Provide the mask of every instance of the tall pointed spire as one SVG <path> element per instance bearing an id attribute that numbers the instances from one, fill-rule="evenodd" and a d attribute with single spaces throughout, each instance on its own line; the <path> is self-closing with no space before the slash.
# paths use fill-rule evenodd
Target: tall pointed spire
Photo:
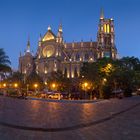
<path id="1" fill-rule="evenodd" d="M 39 39 L 40 42 L 42 40 L 42 36 L 40 32 Z"/>
<path id="2" fill-rule="evenodd" d="M 100 17 L 100 19 L 104 19 L 104 12 L 103 8 L 101 8 Z"/>
<path id="3" fill-rule="evenodd" d="M 27 45 L 27 49 L 26 52 L 30 52 L 30 38 L 28 37 Z"/>
<path id="4" fill-rule="evenodd" d="M 21 50 L 20 52 L 20 58 L 22 55 Z"/>
<path id="5" fill-rule="evenodd" d="M 61 32 L 63 32 L 62 27 L 62 23 L 60 23 L 58 31 Z"/>
<path id="6" fill-rule="evenodd" d="M 42 37 L 40 33 L 38 44 L 39 48 L 41 45 Z"/>
<path id="7" fill-rule="evenodd" d="M 63 36 L 62 23 L 60 23 L 58 29 L 57 38 L 57 42 L 62 43 L 63 41 Z"/>

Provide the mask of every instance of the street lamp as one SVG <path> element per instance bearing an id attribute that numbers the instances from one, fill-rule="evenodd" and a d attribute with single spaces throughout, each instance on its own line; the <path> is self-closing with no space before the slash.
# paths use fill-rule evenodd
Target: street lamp
<path id="1" fill-rule="evenodd" d="M 34 84 L 35 91 L 37 94 L 37 90 L 38 84 Z"/>
<path id="2" fill-rule="evenodd" d="M 17 88 L 18 86 L 17 82 L 16 84 L 15 82 L 14 87 Z"/>
<path id="3" fill-rule="evenodd" d="M 26 93 L 28 97 L 29 84 L 25 85 L 27 86 L 27 92 Z"/>
<path id="4" fill-rule="evenodd" d="M 107 81 L 107 79 L 105 78 L 103 78 L 103 83 L 104 85 Z"/>
<path id="5" fill-rule="evenodd" d="M 4 88 L 7 86 L 5 82 L 3 85 Z"/>
<path id="6" fill-rule="evenodd" d="M 82 75 L 82 78 L 84 78 L 84 75 Z"/>
<path id="7" fill-rule="evenodd" d="M 47 87 L 47 82 L 45 82 L 44 83 Z"/>
<path id="8" fill-rule="evenodd" d="M 5 96 L 7 93 L 6 89 L 7 85 L 6 83 L 3 84 L 4 92 L 3 90 Z"/>
<path id="9" fill-rule="evenodd" d="M 84 84 L 85 89 L 88 85 L 88 83 L 86 81 Z"/>
<path id="10" fill-rule="evenodd" d="M 52 83 L 51 88 L 52 90 L 56 90 L 57 86 L 56 83 Z"/>
<path id="11" fill-rule="evenodd" d="M 35 90 L 38 86 L 38 84 L 34 84 Z"/>
<path id="12" fill-rule="evenodd" d="M 85 96 L 86 99 L 86 92 L 88 84 L 86 81 L 84 84 Z"/>
<path id="13" fill-rule="evenodd" d="M 55 83 L 53 83 L 52 86 L 54 89 L 56 87 Z"/>

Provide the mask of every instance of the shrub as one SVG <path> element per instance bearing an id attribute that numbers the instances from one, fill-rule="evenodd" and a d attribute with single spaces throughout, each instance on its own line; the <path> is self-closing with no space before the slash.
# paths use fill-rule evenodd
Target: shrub
<path id="1" fill-rule="evenodd" d="M 124 92 L 124 96 L 127 97 L 131 97 L 132 95 L 132 88 L 129 87 L 125 89 Z"/>
<path id="2" fill-rule="evenodd" d="M 105 85 L 104 87 L 103 85 L 101 96 L 101 98 L 105 99 L 109 99 L 111 95 L 111 87 L 109 85 Z"/>
<path id="3" fill-rule="evenodd" d="M 17 96 L 18 94 L 19 93 L 15 90 L 9 90 L 8 92 L 9 96 Z"/>

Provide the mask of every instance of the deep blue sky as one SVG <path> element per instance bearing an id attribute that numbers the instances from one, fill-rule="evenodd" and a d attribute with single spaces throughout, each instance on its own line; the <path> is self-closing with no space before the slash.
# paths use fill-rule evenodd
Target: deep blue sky
<path id="1" fill-rule="evenodd" d="M 41 32 L 42 36 L 47 30 L 48 25 L 51 25 L 53 31 L 56 33 L 60 21 L 62 21 L 64 34 L 64 39 L 68 42 L 74 41 L 79 41 L 82 39 L 86 41 L 90 40 L 91 36 L 95 41 L 96 39 L 97 29 L 99 20 L 100 10 L 103 6 L 105 14 L 105 17 L 109 18 L 113 17 L 115 21 L 116 43 L 118 50 L 120 56 L 135 56 L 140 58 L 140 0 L 0 0 L 0 48 L 4 48 L 12 63 L 13 68 L 18 68 L 18 59 L 20 51 L 24 52 L 27 43 L 28 35 L 30 35 L 31 49 L 36 52 L 39 35 Z"/>

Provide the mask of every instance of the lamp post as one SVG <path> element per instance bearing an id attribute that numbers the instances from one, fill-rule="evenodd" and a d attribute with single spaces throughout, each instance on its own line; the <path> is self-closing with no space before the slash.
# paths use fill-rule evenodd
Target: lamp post
<path id="1" fill-rule="evenodd" d="M 6 95 L 7 94 L 6 89 L 7 84 L 5 82 L 3 85 L 4 91 L 4 95 Z"/>
<path id="2" fill-rule="evenodd" d="M 18 86 L 17 82 L 16 84 L 15 82 L 14 87 L 17 88 Z"/>
<path id="3" fill-rule="evenodd" d="M 53 83 L 52 86 L 54 89 L 56 87 L 55 83 Z"/>
<path id="4" fill-rule="evenodd" d="M 69 74 L 70 78 L 72 78 L 72 67 L 71 63 L 72 59 L 71 58 L 69 59 L 70 63 L 70 74 L 69 72 L 70 76 Z"/>
<path id="5" fill-rule="evenodd" d="M 86 98 L 86 92 L 88 84 L 86 81 L 84 84 L 85 96 L 85 100 Z"/>
<path id="6" fill-rule="evenodd" d="M 105 78 L 103 78 L 103 86 L 107 81 L 107 79 Z"/>
<path id="7" fill-rule="evenodd" d="M 5 82 L 3 85 L 3 86 L 5 89 L 7 85 L 6 84 Z"/>
<path id="8" fill-rule="evenodd" d="M 57 87 L 56 83 L 52 83 L 51 88 L 54 92 L 56 89 L 56 85 Z"/>
<path id="9" fill-rule="evenodd" d="M 25 85 L 27 86 L 27 90 L 26 95 L 28 96 L 29 84 Z"/>
<path id="10" fill-rule="evenodd" d="M 35 91 L 37 94 L 37 90 L 38 84 L 34 84 Z"/>

